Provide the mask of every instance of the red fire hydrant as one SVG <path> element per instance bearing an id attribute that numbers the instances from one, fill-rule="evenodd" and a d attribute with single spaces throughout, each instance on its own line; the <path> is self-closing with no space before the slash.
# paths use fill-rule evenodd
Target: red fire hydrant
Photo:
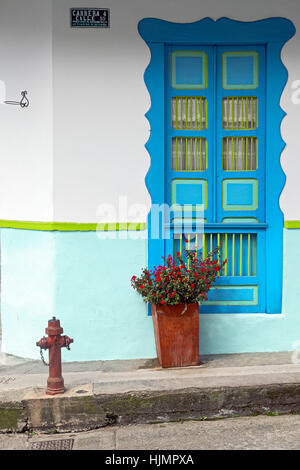
<path id="1" fill-rule="evenodd" d="M 64 393 L 64 381 L 62 376 L 61 355 L 61 348 L 66 347 L 70 349 L 69 345 L 74 341 L 67 336 L 61 336 L 63 329 L 60 325 L 60 321 L 54 317 L 48 321 L 48 328 L 44 329 L 48 335 L 47 339 L 45 336 L 35 344 L 41 348 L 41 357 L 45 365 L 49 365 L 49 375 L 47 382 L 47 387 L 46 394 L 52 395 Z M 42 352 L 43 348 L 45 350 L 49 349 L 49 364 L 47 364 L 44 360 Z"/>

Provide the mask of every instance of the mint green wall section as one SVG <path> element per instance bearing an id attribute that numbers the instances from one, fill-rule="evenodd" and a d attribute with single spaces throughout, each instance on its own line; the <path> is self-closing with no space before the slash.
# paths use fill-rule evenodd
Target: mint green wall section
<path id="1" fill-rule="evenodd" d="M 55 246 L 52 232 L 44 232 L 9 229 L 1 229 L 0 237 L 1 243 L 1 315 L 2 337 L 2 351 L 19 356 L 31 358 L 39 358 L 39 352 L 35 344 L 45 333 L 46 322 L 53 316 L 54 306 L 54 284 L 55 278 L 54 274 Z"/>
<path id="2" fill-rule="evenodd" d="M 71 332 L 75 340 L 69 360 L 94 360 L 148 358 L 155 357 L 155 346 L 152 319 L 148 314 L 147 306 L 132 288 L 130 283 L 132 275 L 141 273 L 141 269 L 147 265 L 147 239 L 141 239 L 142 233 L 112 232 L 102 236 L 112 237 L 100 241 L 96 233 L 55 233 L 56 249 L 56 289 L 55 306 L 60 318 L 64 318 L 63 323 L 66 332 Z M 135 235 L 136 240 L 128 238 Z M 121 239 L 127 235 L 128 239 Z"/>
<path id="3" fill-rule="evenodd" d="M 119 238 L 130 235 L 126 232 L 109 232 L 108 236 L 117 238 L 100 240 L 95 232 L 46 232 L 23 230 L 1 229 L 1 269 L 2 283 L 1 306 L 2 328 L 2 351 L 24 357 L 39 358 L 39 348 L 34 345 L 44 334 L 48 319 L 55 315 L 59 318 L 66 334 L 75 339 L 70 351 L 63 350 L 63 361 L 122 359 L 155 357 L 155 347 L 152 320 L 148 313 L 146 304 L 136 294 L 130 286 L 131 275 L 140 273 L 142 267 L 147 265 L 147 240 L 139 238 L 142 232 L 135 232 L 136 240 Z"/>
<path id="4" fill-rule="evenodd" d="M 148 358 L 156 356 L 151 315 L 147 315 L 147 307 L 130 286 L 131 275 L 140 273 L 141 268 L 147 264 L 146 239 L 121 239 L 125 233 L 110 232 L 109 236 L 117 238 L 100 240 L 95 232 L 48 232 L 8 229 L 1 229 L 1 291 L 2 351 L 24 357 L 39 358 L 39 349 L 34 345 L 44 334 L 48 319 L 54 314 L 60 319 L 65 333 L 75 339 L 70 352 L 63 350 L 64 361 Z M 292 350 L 294 341 L 300 340 L 300 230 L 284 229 L 283 314 L 200 314 L 200 354 L 220 354 L 246 352 Z"/>

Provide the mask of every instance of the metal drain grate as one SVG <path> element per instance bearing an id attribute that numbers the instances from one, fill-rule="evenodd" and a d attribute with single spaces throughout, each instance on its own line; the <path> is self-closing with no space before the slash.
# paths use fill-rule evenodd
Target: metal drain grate
<path id="1" fill-rule="evenodd" d="M 58 439 L 60 440 L 39 441 L 34 442 L 30 444 L 30 450 L 71 450 L 73 446 L 74 440 L 75 439 Z"/>

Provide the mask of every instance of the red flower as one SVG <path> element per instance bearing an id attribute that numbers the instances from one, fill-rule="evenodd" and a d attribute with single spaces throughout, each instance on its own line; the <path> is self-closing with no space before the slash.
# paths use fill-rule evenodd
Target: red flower
<path id="1" fill-rule="evenodd" d="M 195 299 L 197 302 L 198 298 L 202 300 L 207 299 L 207 293 L 219 272 L 227 261 L 220 260 L 221 256 L 218 255 L 218 260 L 214 259 L 217 253 L 207 254 L 206 259 L 203 255 L 199 257 L 196 251 L 193 252 L 185 250 L 183 256 L 188 258 L 188 262 L 181 260 L 181 253 L 177 251 L 177 258 L 170 255 L 164 258 L 164 266 L 160 265 L 153 268 L 152 272 L 145 268 L 141 277 L 132 276 L 131 281 L 132 287 L 138 291 L 147 301 L 162 305 L 167 304 L 173 305 L 177 303 L 174 297 L 181 301 Z M 204 289 L 199 293 L 201 286 Z M 179 292 L 175 291 L 178 287 Z"/>

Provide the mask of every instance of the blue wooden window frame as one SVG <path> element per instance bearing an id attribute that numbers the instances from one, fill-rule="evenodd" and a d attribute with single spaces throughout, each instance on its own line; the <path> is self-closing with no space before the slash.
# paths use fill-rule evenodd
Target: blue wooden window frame
<path id="1" fill-rule="evenodd" d="M 151 107 L 146 115 L 151 127 L 151 134 L 146 146 L 151 158 L 151 164 L 146 177 L 146 183 L 153 204 L 161 205 L 165 203 L 165 148 L 166 144 L 165 121 L 166 112 L 165 91 L 165 59 L 166 47 L 170 44 L 177 45 L 235 45 L 239 46 L 264 45 L 266 53 L 266 110 L 267 116 L 265 128 L 266 152 L 265 177 L 265 224 L 256 224 L 258 236 L 264 230 L 264 247 L 258 254 L 258 259 L 264 255 L 266 268 L 265 277 L 265 313 L 281 313 L 282 285 L 282 257 L 283 215 L 279 206 L 279 198 L 285 182 L 285 176 L 280 164 L 280 156 L 285 144 L 281 137 L 280 126 L 284 113 L 279 104 L 281 95 L 287 80 L 287 71 L 281 61 L 280 55 L 282 47 L 295 33 L 295 28 L 292 22 L 284 18 L 272 18 L 251 22 L 244 22 L 223 18 L 216 21 L 208 18 L 192 23 L 171 23 L 160 19 L 146 18 L 139 22 L 138 31 L 151 51 L 151 60 L 145 72 L 144 79 L 151 97 Z M 150 268 L 161 263 L 161 258 L 165 253 L 165 240 L 161 237 L 152 239 L 150 235 L 152 231 L 151 210 L 148 217 L 148 264 Z M 251 225 L 232 224 L 231 231 L 243 232 Z M 222 224 L 214 224 L 214 229 L 222 230 Z M 231 312 L 239 312 L 238 307 L 233 305 Z"/>

